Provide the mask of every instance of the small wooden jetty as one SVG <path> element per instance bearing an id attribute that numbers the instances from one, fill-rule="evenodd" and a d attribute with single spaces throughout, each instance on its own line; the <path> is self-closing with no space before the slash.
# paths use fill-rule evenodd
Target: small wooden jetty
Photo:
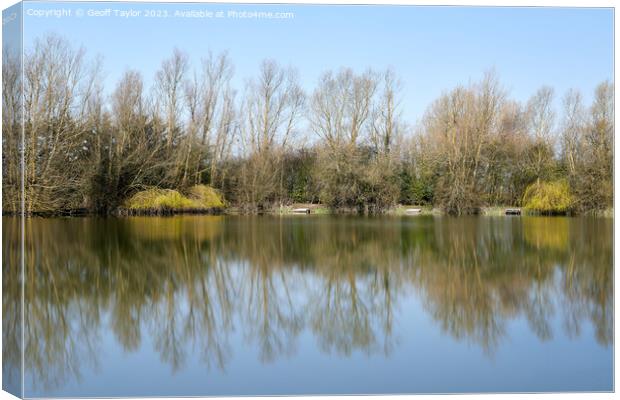
<path id="1" fill-rule="evenodd" d="M 521 209 L 517 208 L 509 208 L 505 210 L 505 215 L 521 215 Z"/>
<path id="2" fill-rule="evenodd" d="M 294 208 L 296 209 L 292 209 L 291 212 L 294 213 L 310 214 L 311 212 L 310 208 Z"/>
<path id="3" fill-rule="evenodd" d="M 405 212 L 407 214 L 413 215 L 415 214 L 419 214 L 423 211 L 422 210 L 421 208 L 408 208 L 410 209 L 406 209 Z"/>

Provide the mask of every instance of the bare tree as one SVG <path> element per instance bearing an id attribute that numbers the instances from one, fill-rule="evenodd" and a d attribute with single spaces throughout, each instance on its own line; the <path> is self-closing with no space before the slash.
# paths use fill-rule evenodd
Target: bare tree
<path id="1" fill-rule="evenodd" d="M 547 86 L 542 86 L 536 93 L 527 103 L 528 126 L 528 130 L 533 142 L 531 150 L 528 157 L 529 163 L 528 167 L 532 173 L 537 183 L 550 177 L 551 167 L 553 162 L 555 138 L 553 135 L 553 131 L 555 119 L 555 113 L 552 107 L 554 92 L 552 88 Z"/>
<path id="2" fill-rule="evenodd" d="M 614 92 L 613 85 L 606 81 L 597 86 L 594 98 L 587 121 L 583 128 L 583 137 L 580 152 L 581 157 L 576 164 L 576 173 L 572 183 L 573 189 L 577 196 L 576 203 L 577 209 L 581 211 L 594 211 L 612 207 L 613 203 L 613 139 L 615 127 L 614 122 Z"/>
<path id="3" fill-rule="evenodd" d="M 379 83 L 378 75 L 370 70 L 358 75 L 350 69 L 342 69 L 337 73 L 329 71 L 321 76 L 319 83 L 313 94 L 309 120 L 311 129 L 321 140 L 317 169 L 315 173 L 319 187 L 321 200 L 335 208 L 365 208 L 368 193 L 365 189 L 368 183 L 362 166 L 372 157 L 367 147 L 362 147 L 365 140 L 364 134 L 370 133 L 370 142 L 377 139 L 379 135 L 391 134 L 392 132 L 379 132 L 379 124 L 384 124 L 383 128 L 394 129 L 389 121 L 382 121 L 378 109 L 375 108 L 376 94 Z M 391 87 L 386 89 L 386 100 L 395 107 L 395 102 Z M 376 121 L 371 121 L 374 109 Z M 391 112 L 387 117 L 392 118 L 395 114 Z M 393 84 L 389 80 L 393 77 L 388 76 L 388 83 Z"/>
<path id="4" fill-rule="evenodd" d="M 22 88 L 21 61 L 20 56 L 5 46 L 3 50 L 2 75 L 2 189 L 3 212 L 18 213 L 21 209 L 21 188 L 22 168 L 21 164 L 22 132 L 22 112 L 21 101 L 23 92 Z"/>
<path id="5" fill-rule="evenodd" d="M 402 88 L 402 84 L 397 78 L 393 70 L 387 69 L 381 76 L 381 89 L 380 97 L 373 107 L 371 115 L 370 129 L 369 127 L 371 145 L 377 153 L 389 154 L 392 149 L 393 144 L 400 138 L 397 137 L 401 134 L 402 124 L 400 120 L 399 106 L 400 100 L 398 96 Z"/>
<path id="6" fill-rule="evenodd" d="M 219 164 L 228 157 L 235 130 L 236 109 L 235 104 L 235 93 L 230 84 L 234 69 L 227 53 L 223 53 L 217 56 L 210 52 L 202 62 L 203 74 L 202 78 L 203 84 L 202 91 L 203 95 L 202 114 L 202 130 L 201 145 L 208 150 L 210 155 L 209 180 L 212 185 L 216 182 Z M 200 166 L 195 177 L 198 182 L 202 172 Z M 204 156 L 201 152 L 199 163 Z"/>
<path id="7" fill-rule="evenodd" d="M 312 98 L 312 111 L 310 115 L 310 121 L 313 131 L 323 139 L 332 149 L 344 145 L 355 146 L 367 123 L 372 110 L 372 102 L 378 83 L 374 72 L 370 71 L 357 76 L 351 69 L 343 69 L 336 74 L 330 71 L 323 74 Z"/>
<path id="8" fill-rule="evenodd" d="M 75 51 L 67 41 L 57 36 L 51 35 L 35 42 L 33 49 L 26 53 L 24 66 L 25 86 L 24 104 L 25 136 L 26 143 L 25 150 L 26 208 L 28 212 L 41 211 L 53 211 L 77 208 L 84 206 L 84 198 L 79 189 L 82 185 L 84 162 L 88 157 L 90 150 L 88 142 L 84 142 L 86 133 L 83 122 L 85 107 L 94 89 L 92 82 L 96 80 L 97 68 L 88 68 L 85 60 L 83 48 Z"/>
<path id="9" fill-rule="evenodd" d="M 243 111 L 243 124 L 241 128 L 242 150 L 248 161 L 243 168 L 242 177 L 241 195 L 245 202 L 253 207 L 259 206 L 270 200 L 276 200 L 275 196 L 280 197 L 282 191 L 273 189 L 282 187 L 283 172 L 281 166 L 283 155 L 290 143 L 295 133 L 296 124 L 303 110 L 305 98 L 303 91 L 297 82 L 296 70 L 281 68 L 275 61 L 267 60 L 262 63 L 258 79 L 248 81 L 246 89 L 246 95 Z"/>
<path id="10" fill-rule="evenodd" d="M 171 57 L 163 61 L 160 69 L 156 74 L 156 90 L 160 100 L 165 115 L 166 127 L 167 146 L 170 152 L 180 129 L 179 122 L 179 116 L 181 113 L 181 108 L 182 84 L 188 69 L 189 63 L 188 56 L 180 50 L 175 48 Z"/>
<path id="11" fill-rule="evenodd" d="M 562 147 L 563 157 L 565 161 L 569 175 L 574 175 L 576 172 L 576 166 L 580 157 L 584 131 L 583 131 L 586 117 L 584 108 L 582 102 L 582 97 L 579 91 L 571 89 L 566 94 L 563 100 L 564 114 L 562 124 Z"/>
<path id="12" fill-rule="evenodd" d="M 165 140 L 159 136 L 153 128 L 153 119 L 150 114 L 149 106 L 144 94 L 143 78 L 139 72 L 128 70 L 122 76 L 110 98 L 111 113 L 105 113 L 100 117 L 96 118 L 97 134 L 94 138 L 92 161 L 93 165 L 89 171 L 90 181 L 90 196 L 93 207 L 102 212 L 110 212 L 120 205 L 126 197 L 146 186 L 161 184 L 165 174 L 167 162 L 164 158 Z"/>
<path id="13" fill-rule="evenodd" d="M 425 117 L 424 130 L 432 145 L 431 154 L 434 154 L 435 168 L 440 176 L 437 186 L 437 201 L 446 211 L 457 214 L 474 212 L 484 205 L 484 169 L 492 156 L 488 151 L 498 132 L 500 113 L 505 95 L 494 73 L 489 71 L 480 83 L 467 87 L 458 87 L 435 102 Z"/>

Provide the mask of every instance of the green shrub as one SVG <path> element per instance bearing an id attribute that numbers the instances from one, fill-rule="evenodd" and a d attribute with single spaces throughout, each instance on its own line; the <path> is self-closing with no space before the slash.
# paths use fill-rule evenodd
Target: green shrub
<path id="1" fill-rule="evenodd" d="M 162 212 L 191 210 L 196 211 L 213 209 L 215 208 L 219 209 L 225 206 L 224 202 L 218 192 L 209 186 L 201 185 L 196 185 L 189 189 L 188 198 L 175 190 L 168 189 L 152 188 L 136 193 L 127 200 L 124 205 L 126 209 L 137 212 Z"/>
<path id="2" fill-rule="evenodd" d="M 224 208 L 225 204 L 223 199 L 219 192 L 211 187 L 206 185 L 195 185 L 189 189 L 188 194 L 189 199 L 194 203 L 194 207 L 199 208 L 211 209 L 212 208 Z"/>
<path id="3" fill-rule="evenodd" d="M 184 196 L 178 192 L 174 190 L 167 190 L 165 193 L 155 198 L 155 208 L 164 209 L 168 209 L 172 210 L 192 208 L 194 203 L 188 199 Z"/>
<path id="4" fill-rule="evenodd" d="M 168 189 L 152 188 L 136 193 L 125 202 L 125 207 L 131 210 L 152 210 L 180 209 L 192 207 L 193 203 L 177 191 Z"/>
<path id="5" fill-rule="evenodd" d="M 571 208 L 572 200 L 568 183 L 563 180 L 550 182 L 539 182 L 532 184 L 526 188 L 523 198 L 523 207 L 530 212 L 545 214 L 563 214 L 568 212 Z"/>

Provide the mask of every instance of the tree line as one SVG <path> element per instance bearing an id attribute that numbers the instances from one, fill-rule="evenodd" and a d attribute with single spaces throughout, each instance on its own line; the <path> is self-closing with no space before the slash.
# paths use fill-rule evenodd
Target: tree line
<path id="1" fill-rule="evenodd" d="M 403 85 L 393 70 L 356 72 L 348 67 L 323 73 L 312 92 L 303 91 L 296 70 L 266 59 L 241 89 L 233 87 L 234 66 L 228 54 L 209 52 L 194 66 L 187 54 L 177 49 L 161 63 L 150 88 L 139 71 L 127 70 L 108 95 L 101 85 L 102 62 L 56 34 L 36 40 L 24 54 L 22 81 L 20 60 L 5 50 L 3 61 L 3 212 L 16 212 L 20 210 L 21 154 L 23 150 L 26 213 L 49 213 L 80 209 L 98 213 L 112 213 L 136 192 L 154 187 L 183 191 L 196 184 L 208 184 L 222 192 L 227 202 L 247 211 L 258 211 L 293 203 L 322 203 L 335 210 L 382 212 L 398 204 L 431 205 L 453 214 L 474 213 L 488 205 L 523 205 L 526 192 L 547 199 L 546 187 L 562 188 L 569 211 L 583 213 L 607 209 L 613 205 L 613 83 L 605 81 L 596 88 L 592 104 L 586 106 L 579 91 L 571 90 L 563 96 L 561 113 L 554 111 L 555 90 L 544 85 L 524 104 L 510 98 L 494 72 L 487 72 L 480 81 L 454 88 L 433 101 L 418 124 L 409 124 L 401 117 Z"/>

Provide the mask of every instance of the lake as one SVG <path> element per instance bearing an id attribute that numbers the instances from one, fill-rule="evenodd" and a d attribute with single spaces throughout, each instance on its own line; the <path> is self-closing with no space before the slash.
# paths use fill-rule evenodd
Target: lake
<path id="1" fill-rule="evenodd" d="M 25 395 L 31 397 L 265 395 L 576 391 L 613 391 L 613 220 L 604 218 L 530 217 L 367 217 L 310 215 L 306 216 L 196 216 L 113 218 L 32 218 L 25 221 Z M 3 217 L 3 349 L 5 382 L 18 382 L 20 351 L 19 219 Z"/>

